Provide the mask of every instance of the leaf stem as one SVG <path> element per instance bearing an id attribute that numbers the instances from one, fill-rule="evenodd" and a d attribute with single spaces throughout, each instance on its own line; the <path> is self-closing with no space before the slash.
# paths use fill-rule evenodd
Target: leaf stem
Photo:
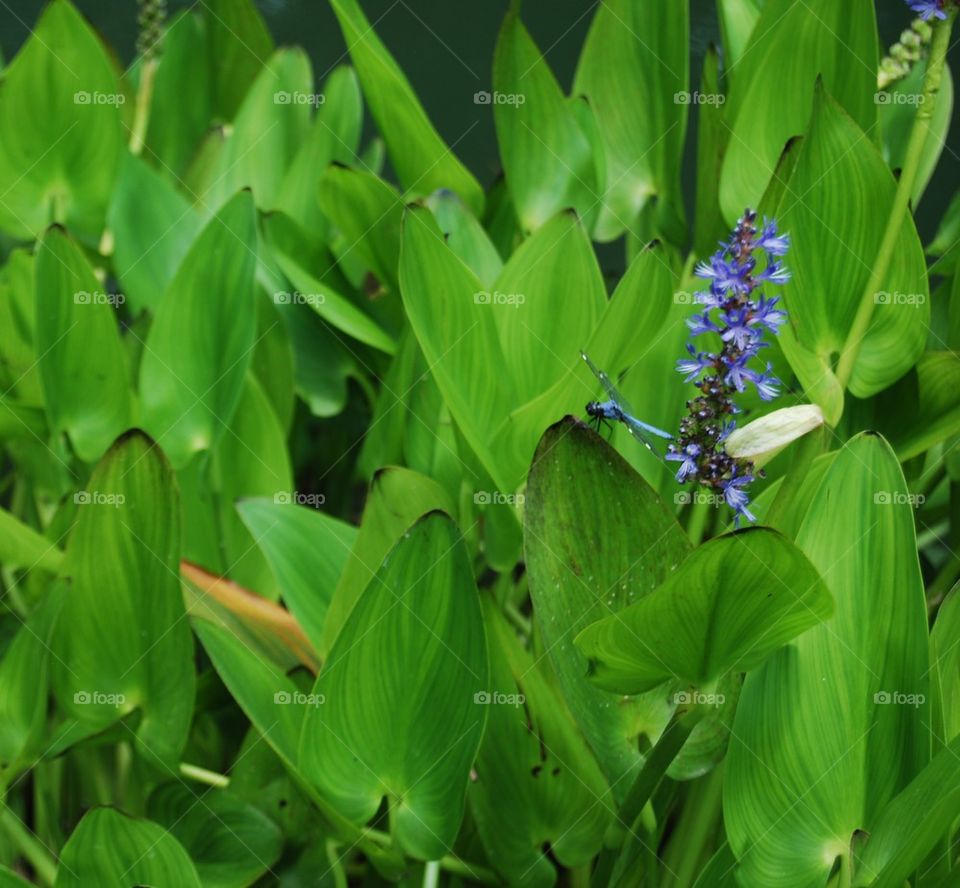
<path id="1" fill-rule="evenodd" d="M 184 776 L 203 784 L 217 788 L 226 789 L 230 783 L 229 777 L 189 763 L 182 762 L 179 766 L 180 773 Z"/>
<path id="2" fill-rule="evenodd" d="M 874 311 L 875 295 L 880 289 L 889 270 L 909 206 L 940 88 L 956 10 L 952 8 L 946 19 L 937 22 L 934 27 L 930 53 L 924 78 L 920 102 L 911 132 L 894 200 L 878 254 L 839 359 L 836 376 L 841 385 L 846 389 L 852 375 L 861 344 L 869 329 Z"/>
<path id="3" fill-rule="evenodd" d="M 133 155 L 138 156 L 142 153 L 145 143 L 156 71 L 158 63 L 156 57 L 152 55 L 145 59 L 142 65 L 133 122 L 130 133 L 129 150 Z"/>
<path id="4" fill-rule="evenodd" d="M 30 864 L 39 880 L 46 885 L 53 885 L 56 875 L 57 865 L 52 856 L 7 805 L 0 804 L 0 827 L 9 837 L 17 849 Z"/>

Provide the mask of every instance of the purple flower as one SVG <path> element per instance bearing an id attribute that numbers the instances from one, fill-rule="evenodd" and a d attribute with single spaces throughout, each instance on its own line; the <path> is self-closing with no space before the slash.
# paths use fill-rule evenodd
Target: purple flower
<path id="1" fill-rule="evenodd" d="M 788 316 L 778 307 L 779 297 L 766 297 L 760 290 L 766 283 L 786 284 L 791 276 L 780 260 L 790 248 L 790 236 L 778 233 L 775 221 L 765 219 L 761 230 L 756 227 L 756 213 L 747 209 L 729 238 L 710 259 L 697 265 L 696 275 L 710 281 L 709 293 L 696 293 L 697 312 L 687 320 L 690 341 L 706 333 L 719 335 L 720 347 L 717 353 L 699 350 L 693 340 L 686 344 L 689 357 L 677 361 L 677 370 L 700 390 L 698 395 L 687 402 L 687 413 L 666 458 L 681 465 L 675 476 L 680 483 L 691 480 L 720 492 L 735 513 L 737 523 L 742 518 L 753 521 L 746 489 L 756 477 L 752 463 L 726 454 L 723 443 L 736 426 L 732 417 L 741 411 L 735 397 L 753 384 L 762 400 L 768 401 L 778 397 L 780 383 L 767 363 L 765 371 L 751 366 L 760 351 L 771 344 L 764 339 L 767 334 L 776 335 Z"/>
<path id="2" fill-rule="evenodd" d="M 908 0 L 910 8 L 920 16 L 920 18 L 926 21 L 934 17 L 943 20 L 947 19 L 947 14 L 945 10 L 946 0 Z"/>
<path id="3" fill-rule="evenodd" d="M 786 254 L 790 245 L 789 235 L 778 235 L 776 222 L 765 219 L 764 220 L 764 227 L 760 235 L 755 242 L 757 247 L 764 250 L 769 256 L 780 257 Z"/>
<path id="4" fill-rule="evenodd" d="M 735 521 L 738 525 L 741 516 L 752 522 L 756 520 L 755 516 L 748 509 L 750 499 L 744 488 L 749 486 L 754 480 L 754 476 L 750 474 L 737 475 L 735 468 L 732 475 L 719 484 L 726 502 L 735 512 Z"/>
<path id="5" fill-rule="evenodd" d="M 698 376 L 705 368 L 713 366 L 717 360 L 714 354 L 706 352 L 697 352 L 693 345 L 688 342 L 687 349 L 691 356 L 691 359 L 682 359 L 677 362 L 677 370 L 685 375 L 684 382 L 689 382 Z"/>
<path id="6" fill-rule="evenodd" d="M 685 481 L 690 475 L 695 475 L 698 469 L 696 457 L 700 455 L 700 447 L 696 443 L 687 445 L 683 450 L 676 450 L 672 449 L 666 454 L 665 458 L 669 461 L 680 461 L 681 465 L 676 474 L 676 480 L 681 483 Z"/>

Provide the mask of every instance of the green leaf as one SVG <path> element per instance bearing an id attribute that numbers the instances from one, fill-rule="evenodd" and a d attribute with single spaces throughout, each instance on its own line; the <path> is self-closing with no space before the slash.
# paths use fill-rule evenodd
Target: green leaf
<path id="1" fill-rule="evenodd" d="M 115 310 L 78 246 L 57 226 L 46 232 L 39 246 L 36 267 L 36 345 L 47 412 L 52 427 L 67 434 L 78 456 L 85 461 L 97 460 L 117 436 L 128 427 L 131 414 L 131 400 L 126 357 L 121 343 Z"/>
<path id="2" fill-rule="evenodd" d="M 882 146 L 885 159 L 892 170 L 899 171 L 903 167 L 911 131 L 918 117 L 919 107 L 918 99 L 922 94 L 923 81 L 926 71 L 926 60 L 915 64 L 907 77 L 897 82 L 887 91 L 878 93 L 879 109 L 879 125 L 882 136 Z M 953 81 L 949 66 L 945 66 L 932 117 L 919 124 L 925 127 L 927 134 L 911 196 L 911 202 L 914 207 L 919 203 L 936 168 L 945 147 L 952 116 L 954 94 Z"/>
<path id="3" fill-rule="evenodd" d="M 200 194 L 199 201 L 206 213 L 212 213 L 242 188 L 251 188 L 258 209 L 273 209 L 278 203 L 284 177 L 308 131 L 313 90 L 313 77 L 308 57 L 302 49 L 280 49 L 272 56 L 247 93 L 231 127 L 226 129 L 216 164 L 208 171 L 209 181 Z"/>
<path id="4" fill-rule="evenodd" d="M 314 509 L 292 503 L 288 497 L 286 502 L 266 499 L 247 499 L 236 504 L 239 514 L 264 553 L 277 579 L 284 601 L 317 650 L 322 648 L 323 628 L 328 608 L 348 557 L 356 542 L 357 531 L 354 527 Z"/>
<path id="5" fill-rule="evenodd" d="M 489 236 L 481 224 L 455 193 L 448 191 L 438 191 L 428 197 L 425 203 L 432 211 L 448 245 L 474 273 L 484 286 L 492 286 L 503 267 L 503 261 Z"/>
<path id="6" fill-rule="evenodd" d="M 0 790 L 14 783 L 23 770 L 33 768 L 39 754 L 44 753 L 43 736 L 47 720 L 51 648 L 51 640 L 64 596 L 62 586 L 49 588 L 41 603 L 27 621 L 20 627 L 7 647 L 0 662 L 0 684 L 5 689 L 0 698 Z"/>
<path id="7" fill-rule="evenodd" d="M 950 743 L 960 734 L 960 647 L 957 643 L 958 633 L 960 626 L 960 593 L 954 590 L 945 599 L 939 608 L 931 636 L 934 664 L 932 670 L 936 683 L 940 702 L 943 738 L 944 742 Z"/>
<path id="8" fill-rule="evenodd" d="M 295 293 L 285 293 L 273 294 L 276 300 L 303 300 L 325 321 L 333 327 L 363 343 L 391 355 L 397 349 L 393 338 L 352 301 L 324 280 L 314 276 L 295 256 L 283 251 L 285 245 L 272 242 L 279 267 L 295 289 Z"/>
<path id="9" fill-rule="evenodd" d="M 223 120 L 232 120 L 244 97 L 273 51 L 273 40 L 253 0 L 205 0 L 204 8 L 208 39 L 206 57 L 210 72 L 215 113 Z"/>
<path id="10" fill-rule="evenodd" d="M 187 851 L 165 828 L 149 820 L 132 818 L 113 808 L 95 808 L 84 815 L 62 850 L 54 888 L 70 888 L 93 885 L 122 885 L 141 886 L 174 884 L 183 888 L 201 888 L 201 881 Z"/>
<path id="11" fill-rule="evenodd" d="M 57 542 L 48 539 L 4 509 L 0 509 L 0 564 L 8 568 L 23 567 L 29 569 L 40 568 L 51 573 L 56 573 L 61 565 L 63 553 L 57 548 Z"/>
<path id="12" fill-rule="evenodd" d="M 487 712 L 474 698 L 487 687 L 488 667 L 482 617 L 467 550 L 454 523 L 441 513 L 431 513 L 415 524 L 390 553 L 346 621 L 313 690 L 322 703 L 307 712 L 302 736 L 300 766 L 319 791 L 347 817 L 359 825 L 374 816 L 384 796 L 389 799 L 391 831 L 401 847 L 418 859 L 434 860 L 449 852 L 456 837 L 463 814 L 469 772 L 479 747 Z M 384 651 L 390 652 L 390 669 L 382 669 Z"/>
<path id="13" fill-rule="evenodd" d="M 457 424 L 484 467 L 503 491 L 511 491 L 513 478 L 506 475 L 493 451 L 496 445 L 492 434 L 508 412 L 515 399 L 509 377 L 503 373 L 477 374 L 477 366 L 502 367 L 507 364 L 498 337 L 494 307 L 515 311 L 512 305 L 494 306 L 474 274 L 446 245 L 433 217 L 426 208 L 410 208 L 405 216 L 403 242 L 400 258 L 400 285 L 407 314 L 435 380 Z"/>
<path id="14" fill-rule="evenodd" d="M 211 449 L 230 420 L 239 400 L 255 342 L 256 322 L 253 285 L 257 245 L 252 198 L 244 191 L 231 200 L 203 229 L 169 284 L 150 331 L 140 369 L 140 392 L 145 423 L 177 468 L 185 464 L 194 452 Z"/>
<path id="15" fill-rule="evenodd" d="M 204 619 L 195 619 L 193 627 L 222 681 L 245 714 L 291 773 L 297 774 L 297 749 L 304 716 L 304 705 L 300 703 L 299 690 L 278 666 L 261 656 L 241 639 L 227 630 Z"/>
<path id="16" fill-rule="evenodd" d="M 640 5 L 630 0 L 615 0 L 599 4 L 578 63 L 574 89 L 587 97 L 601 134 L 605 156 L 606 188 L 603 207 L 595 232 L 597 240 L 613 240 L 626 230 L 635 231 L 640 210 L 653 198 L 658 198 L 657 212 L 664 218 L 666 231 L 682 233 L 684 212 L 680 192 L 680 164 L 683 154 L 688 105 L 677 99 L 689 89 L 689 3 Z"/>
<path id="17" fill-rule="evenodd" d="M 720 203 L 729 224 L 741 215 L 746 207 L 755 207 L 763 193 L 788 140 L 804 132 L 808 122 L 817 76 L 864 133 L 871 133 L 876 122 L 875 92 L 877 63 L 879 52 L 873 3 L 868 0 L 853 0 L 841 5 L 829 0 L 811 0 L 799 4 L 791 0 L 766 0 L 737 68 L 726 107 L 726 121 L 732 131 L 724 162 L 720 188 Z M 805 195 L 804 188 L 792 188 L 795 195 Z M 790 260 L 801 252 L 795 243 Z M 846 158 L 847 163 L 855 163 L 859 156 Z M 850 192 L 842 188 L 835 198 Z M 854 179 L 840 179 L 849 186 Z M 846 230 L 846 224 L 833 230 Z"/>
<path id="18" fill-rule="evenodd" d="M 651 488 L 607 445 L 588 428 L 568 418 L 546 430 L 530 471 L 526 496 L 524 534 L 525 556 L 536 623 L 567 703 L 619 799 L 629 787 L 627 776 L 641 763 L 635 735 L 644 729 L 641 701 L 625 701 L 611 706 L 611 697 L 587 680 L 587 661 L 572 641 L 584 627 L 610 613 L 618 613 L 665 581 L 690 552 L 690 545 L 682 530 Z M 661 730 L 666 720 L 661 717 L 654 732 Z"/>
<path id="19" fill-rule="evenodd" d="M 149 796 L 147 812 L 151 819 L 168 830 L 190 855 L 204 888 L 246 888 L 267 872 L 280 856 L 283 844 L 283 837 L 278 826 L 255 807 L 222 790 L 196 792 L 185 784 L 170 782 L 159 787 Z"/>
<path id="20" fill-rule="evenodd" d="M 914 520 L 902 471 L 890 447 L 878 436 L 868 433 L 853 438 L 834 459 L 809 507 L 796 542 L 820 572 L 835 601 L 835 615 L 771 656 L 758 671 L 748 673 L 736 714 L 724 780 L 724 818 L 729 842 L 739 860 L 742 883 L 799 886 L 823 885 L 838 858 L 848 858 L 855 831 L 873 832 L 889 803 L 922 769 L 929 758 L 929 661 L 925 602 L 917 557 Z"/>
<path id="21" fill-rule="evenodd" d="M 31 884 L 13 872 L 5 867 L 0 866 L 0 888 L 30 888 Z"/>
<path id="22" fill-rule="evenodd" d="M 696 200 L 694 243 L 696 255 L 708 257 L 716 248 L 716 244 L 724 239 L 728 232 L 719 203 L 719 185 L 724 155 L 731 131 L 724 124 L 723 103 L 717 100 L 698 105 Z M 726 96 L 720 87 L 720 57 L 715 47 L 709 46 L 705 55 L 699 91 L 706 96 Z M 739 4 L 751 5 L 755 0 L 736 0 Z"/>
<path id="23" fill-rule="evenodd" d="M 881 395 L 880 402 L 886 408 L 881 415 L 884 420 L 883 429 L 888 432 L 891 442 L 902 462 L 919 455 L 960 432 L 960 360 L 953 351 L 929 351 L 922 355 L 915 368 L 915 379 L 912 373 L 889 391 Z"/>
<path id="24" fill-rule="evenodd" d="M 105 727 L 137 709 L 143 714 L 136 732 L 137 750 L 149 760 L 174 768 L 187 737 L 193 706 L 194 674 L 191 637 L 185 614 L 179 575 L 180 522 L 177 489 L 171 469 L 155 444 L 138 430 L 123 436 L 99 463 L 78 501 L 78 515 L 68 546 L 64 572 L 71 578 L 71 589 L 63 608 L 54 645 L 57 695 L 64 711 L 84 724 Z"/>
<path id="25" fill-rule="evenodd" d="M 555 869 L 544 849 L 549 845 L 551 855 L 565 867 L 585 866 L 600 849 L 613 812 L 607 783 L 540 660 L 536 661 L 520 644 L 515 633 L 489 600 L 485 600 L 484 615 L 490 643 L 491 675 L 487 696 L 489 715 L 468 799 L 489 859 L 510 884 L 551 886 L 556 879 Z"/>
<path id="26" fill-rule="evenodd" d="M 951 744 L 941 750 L 909 785 L 885 807 L 870 832 L 869 840 L 858 862 L 855 885 L 876 888 L 901 888 L 935 845 L 951 833 L 950 826 L 960 814 L 960 769 L 956 766 L 960 753 L 960 738 L 955 738 Z M 949 862 L 941 859 L 945 870 Z"/>
<path id="27" fill-rule="evenodd" d="M 799 344 L 829 367 L 832 357 L 843 348 L 879 250 L 897 185 L 879 154 L 849 116 L 820 87 L 809 130 L 777 212 L 782 230 L 789 232 L 792 242 L 788 262 L 794 278 L 784 291 L 784 301 Z M 930 316 L 929 291 L 922 248 L 911 217 L 902 228 L 889 271 L 879 291 L 871 296 L 876 303 L 871 325 L 862 344 L 849 386 L 852 393 L 863 399 L 889 386 L 913 365 L 923 352 Z"/>
<path id="28" fill-rule="evenodd" d="M 718 16 L 722 39 L 727 77 L 736 76 L 735 71 L 748 46 L 749 40 L 759 19 L 765 0 L 718 0 Z"/>
<path id="29" fill-rule="evenodd" d="M 583 217 L 587 228 L 592 228 L 603 187 L 598 184 L 592 144 L 580 123 L 572 102 L 568 101 L 515 10 L 511 8 L 506 15 L 498 37 L 493 66 L 493 95 L 488 94 L 487 104 L 492 100 L 498 143 L 506 177 L 521 228 L 527 232 L 534 231 L 561 210 L 572 207 Z"/>
<path id="30" fill-rule="evenodd" d="M 115 271 L 133 312 L 157 309 L 167 286 L 202 226 L 201 220 L 190 204 L 169 182 L 139 158 L 126 154 L 122 163 L 108 215 L 108 223 L 113 234 L 114 246 L 113 262 Z"/>
<path id="31" fill-rule="evenodd" d="M 435 510 L 453 512 L 454 505 L 446 491 L 430 478 L 405 468 L 389 467 L 377 472 L 368 493 L 361 526 L 330 603 L 323 631 L 323 641 L 318 650 L 322 658 L 326 658 L 348 616 L 363 592 L 376 574 L 383 560 L 408 528 L 421 516 Z"/>
<path id="32" fill-rule="evenodd" d="M 543 392 L 566 371 L 570 361 L 578 359 L 586 334 L 595 328 L 607 305 L 602 275 L 587 233 L 573 213 L 563 212 L 546 222 L 515 251 L 494 284 L 493 293 L 484 293 L 489 301 L 479 307 L 495 319 L 506 372 L 513 383 L 518 404 L 528 401 Z"/>
<path id="33" fill-rule="evenodd" d="M 617 614 L 590 625 L 579 634 L 575 644 L 588 660 L 592 679 L 600 686 L 617 693 L 641 693 L 669 680 L 700 688 L 709 686 L 727 673 L 753 670 L 773 652 L 832 614 L 832 600 L 815 569 L 795 545 L 776 531 L 757 527 L 715 538 L 697 549 L 653 592 Z"/>
<path id="34" fill-rule="evenodd" d="M 483 209 L 483 191 L 473 176 L 460 162 L 438 134 L 422 107 L 407 79 L 366 18 L 357 0 L 330 0 L 363 87 L 365 99 L 384 139 L 390 161 L 402 185 L 410 196 L 426 195 L 439 188 L 448 188 L 456 192 L 478 216 Z"/>
<path id="35" fill-rule="evenodd" d="M 325 233 L 329 224 L 320 209 L 317 191 L 319 183 L 330 162 L 350 163 L 355 161 L 363 119 L 363 106 L 359 83 L 353 69 L 339 65 L 325 81 L 321 94 L 324 100 L 318 107 L 308 134 L 293 159 L 283 178 L 276 206 L 299 223 L 307 231 Z"/>
<path id="36" fill-rule="evenodd" d="M 176 181 L 176 177 L 183 176 L 189 161 L 209 128 L 213 111 L 214 78 L 219 75 L 218 66 L 210 65 L 207 53 L 207 35 L 210 24 L 205 17 L 192 9 L 186 9 L 171 17 L 162 39 L 162 52 L 159 57 L 154 81 L 145 143 L 147 156 L 155 156 L 159 163 L 159 171 Z M 232 71 L 235 86 L 241 79 L 235 66 Z M 240 62 L 245 65 L 251 57 L 248 52 Z M 214 19 L 213 28 L 221 27 Z M 218 1 L 206 7 L 221 5 Z M 236 9 L 243 4 L 231 4 Z M 144 73 L 141 62 L 140 77 Z"/>
<path id="37" fill-rule="evenodd" d="M 120 107 L 127 97 L 120 89 L 118 73 L 96 34 L 68 0 L 55 0 L 47 6 L 18 54 L 4 71 L 3 91 L 0 95 L 0 128 L 5 135 L 0 148 L 0 227 L 19 238 L 34 239 L 52 222 L 64 224 L 84 239 L 95 240 L 100 234 L 124 139 Z"/>
<path id="38" fill-rule="evenodd" d="M 326 172 L 320 182 L 319 200 L 322 210 L 339 228 L 347 243 L 347 255 L 354 253 L 364 263 L 380 282 L 394 292 L 398 291 L 397 270 L 400 252 L 401 224 L 404 204 L 401 195 L 389 184 L 374 174 L 333 164 Z"/>

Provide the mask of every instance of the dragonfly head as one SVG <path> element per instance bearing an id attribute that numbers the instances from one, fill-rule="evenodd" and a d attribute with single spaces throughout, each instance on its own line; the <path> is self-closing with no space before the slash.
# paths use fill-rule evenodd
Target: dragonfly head
<path id="1" fill-rule="evenodd" d="M 603 418 L 605 415 L 604 411 L 600 403 L 596 401 L 590 401 L 585 406 L 585 410 L 588 416 L 595 418 Z"/>

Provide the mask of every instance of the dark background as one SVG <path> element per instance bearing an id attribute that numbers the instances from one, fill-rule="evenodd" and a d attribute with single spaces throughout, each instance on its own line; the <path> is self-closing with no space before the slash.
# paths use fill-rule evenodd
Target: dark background
<path id="1" fill-rule="evenodd" d="M 499 162 L 491 109 L 473 104 L 473 93 L 491 89 L 492 56 L 499 26 L 508 5 L 506 0 L 361 0 L 367 16 L 408 77 L 435 126 L 448 144 L 457 143 L 455 151 L 485 186 L 497 175 Z M 277 44 L 300 44 L 311 56 L 318 83 L 337 64 L 348 61 L 345 44 L 333 13 L 325 0 L 255 0 Z M 564 88 L 569 90 L 575 68 L 596 4 L 595 0 L 526 0 L 523 6 L 523 20 Z M 960 180 L 956 177 L 960 155 L 960 126 L 955 113 L 946 148 L 917 213 L 921 237 L 928 243 Z M 131 60 L 136 36 L 136 0 L 73 0 L 126 64 Z M 27 36 L 43 5 L 37 0 L 0 0 L 0 49 L 9 60 Z M 714 0 L 691 0 L 691 89 L 697 88 L 705 47 L 720 40 Z M 882 47 L 889 47 L 913 16 L 904 0 L 876 0 Z M 696 114 L 691 113 L 683 180 L 689 211 L 693 198 Z M 950 59 L 954 70 L 960 70 L 960 31 L 955 30 Z M 171 11 L 203 3 L 168 0 Z"/>

